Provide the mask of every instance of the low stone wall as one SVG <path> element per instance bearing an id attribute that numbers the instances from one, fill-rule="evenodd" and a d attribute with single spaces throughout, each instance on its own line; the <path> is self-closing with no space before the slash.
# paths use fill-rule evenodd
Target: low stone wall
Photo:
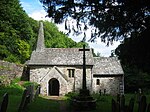
<path id="1" fill-rule="evenodd" d="M 0 61 L 0 84 L 6 85 L 10 83 L 11 81 L 12 80 L 17 77 L 21 77 L 23 72 L 24 65 L 12 63 L 1 60 Z"/>

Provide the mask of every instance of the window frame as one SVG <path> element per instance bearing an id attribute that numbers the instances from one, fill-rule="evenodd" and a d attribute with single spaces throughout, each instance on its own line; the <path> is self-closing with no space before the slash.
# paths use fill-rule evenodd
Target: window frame
<path id="1" fill-rule="evenodd" d="M 67 69 L 68 73 L 68 77 L 70 78 L 74 78 L 75 76 L 75 69 Z"/>

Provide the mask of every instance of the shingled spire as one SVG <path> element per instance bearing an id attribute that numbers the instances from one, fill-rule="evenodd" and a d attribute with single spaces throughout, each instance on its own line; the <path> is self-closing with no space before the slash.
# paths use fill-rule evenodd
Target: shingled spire
<path id="1" fill-rule="evenodd" d="M 43 25 L 42 21 L 41 23 L 40 21 L 39 30 L 37 44 L 36 51 L 41 51 L 45 48 L 44 39 Z"/>

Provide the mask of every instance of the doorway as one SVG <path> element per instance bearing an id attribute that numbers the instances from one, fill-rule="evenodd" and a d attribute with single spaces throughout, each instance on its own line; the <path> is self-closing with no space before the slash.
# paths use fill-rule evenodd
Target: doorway
<path id="1" fill-rule="evenodd" d="M 49 95 L 52 96 L 59 96 L 59 85 L 60 87 L 59 82 L 56 78 L 52 78 L 51 80 L 50 78 L 49 85 Z"/>

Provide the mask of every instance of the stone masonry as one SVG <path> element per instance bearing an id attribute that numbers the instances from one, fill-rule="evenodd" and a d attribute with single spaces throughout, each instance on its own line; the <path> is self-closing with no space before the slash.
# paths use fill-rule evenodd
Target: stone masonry
<path id="1" fill-rule="evenodd" d="M 38 37 L 37 46 L 36 50 L 32 52 L 30 60 L 25 64 L 30 68 L 30 81 L 36 82 L 40 84 L 41 86 L 41 94 L 48 95 L 64 95 L 68 93 L 69 92 L 78 92 L 82 87 L 83 67 L 82 69 L 83 61 L 83 56 L 82 52 L 79 51 L 80 48 L 45 48 L 44 41 L 43 24 L 44 23 L 40 22 L 39 34 Z M 118 59 L 114 57 L 93 57 L 92 50 L 91 48 L 90 51 L 86 51 L 86 71 L 87 87 L 90 91 L 92 93 L 99 93 L 100 90 L 103 91 L 105 90 L 106 94 L 111 94 L 115 95 L 119 93 L 123 94 L 124 92 L 124 73 L 120 63 Z"/>

